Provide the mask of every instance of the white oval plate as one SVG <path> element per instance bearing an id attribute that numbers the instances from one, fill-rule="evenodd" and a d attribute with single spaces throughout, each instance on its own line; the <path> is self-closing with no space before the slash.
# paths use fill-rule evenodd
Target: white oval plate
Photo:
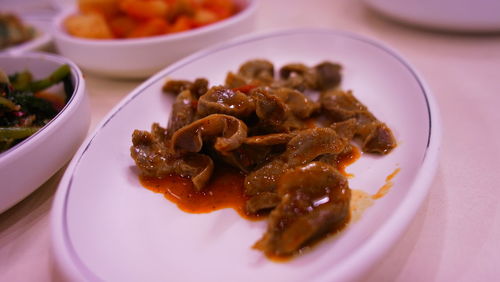
<path id="1" fill-rule="evenodd" d="M 67 170 L 58 190 L 53 209 L 53 238 L 57 260 L 66 274 L 74 279 L 121 281 L 249 281 L 325 281 L 349 279 L 362 274 L 388 250 L 411 220 L 426 194 L 436 169 L 440 132 L 437 110 L 432 96 L 422 80 L 410 65 L 393 51 L 371 40 L 352 34 L 328 30 L 302 29 L 247 37 L 196 53 L 163 70 L 129 94 L 107 117 L 82 146 Z M 141 186 L 129 152 L 133 129 L 150 129 L 151 122 L 160 122 L 165 127 L 173 97 L 162 94 L 161 88 L 166 78 L 187 79 L 206 77 L 213 85 L 222 83 L 228 70 L 236 70 L 241 63 L 251 58 L 267 58 L 279 66 L 289 62 L 317 63 L 323 60 L 342 62 L 344 69 L 343 89 L 354 89 L 355 95 L 394 130 L 399 146 L 390 155 L 382 157 L 364 156 L 348 169 L 356 176 L 349 181 L 352 188 L 374 193 L 383 185 L 387 176 L 397 168 L 402 169 L 393 180 L 394 185 L 390 193 L 366 211 L 361 220 L 352 224 L 339 235 L 323 242 L 311 252 L 286 263 L 272 262 L 250 247 L 265 231 L 265 222 L 252 222 L 242 219 L 232 210 L 228 209 L 207 214 L 189 214 L 181 211 L 171 202 Z"/>

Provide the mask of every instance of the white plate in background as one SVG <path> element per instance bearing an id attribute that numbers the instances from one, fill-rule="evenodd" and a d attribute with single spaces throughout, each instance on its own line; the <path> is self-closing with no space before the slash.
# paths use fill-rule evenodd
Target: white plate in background
<path id="1" fill-rule="evenodd" d="M 378 12 L 393 19 L 410 24 L 433 29 L 464 32 L 496 32 L 500 31 L 500 1 L 494 0 L 432 0 L 428 1 L 416 0 L 363 0 L 367 5 Z"/>
<path id="2" fill-rule="evenodd" d="M 354 34 L 318 29 L 300 29 L 246 37 L 196 53 L 166 68 L 142 84 L 117 105 L 83 144 L 68 168 L 59 186 L 53 208 L 52 227 L 55 252 L 59 267 L 71 279 L 121 281 L 342 281 L 358 277 L 376 264 L 395 242 L 410 222 L 426 195 L 436 170 L 441 131 L 438 111 L 432 95 L 422 79 L 408 63 L 392 50 L 374 41 Z M 272 262 L 250 247 L 265 232 L 265 222 L 252 222 L 243 219 L 232 210 L 223 210 L 206 214 L 188 214 L 178 209 L 176 205 L 140 185 L 134 163 L 129 154 L 133 129 L 148 130 L 154 121 L 166 125 L 173 97 L 162 93 L 161 88 L 167 77 L 181 79 L 208 78 L 211 85 L 222 84 L 227 72 L 238 68 L 241 63 L 254 58 L 270 59 L 277 67 L 290 62 L 300 62 L 311 65 L 327 59 L 344 65 L 342 88 L 353 90 L 355 95 L 381 120 L 385 122 L 393 129 L 399 145 L 391 154 L 381 157 L 364 155 L 347 169 L 356 176 L 349 180 L 351 188 L 374 193 L 385 183 L 385 178 L 399 167 L 400 171 L 393 179 L 394 185 L 390 192 L 366 211 L 362 218 L 334 237 L 324 241 L 312 251 L 285 263 Z"/>

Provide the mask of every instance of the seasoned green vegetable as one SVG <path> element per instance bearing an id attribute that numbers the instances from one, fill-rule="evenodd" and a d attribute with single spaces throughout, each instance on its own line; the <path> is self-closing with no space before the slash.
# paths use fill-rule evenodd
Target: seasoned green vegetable
<path id="1" fill-rule="evenodd" d="M 33 92 L 41 91 L 46 89 L 57 83 L 61 82 L 64 78 L 68 77 L 70 73 L 70 69 L 68 65 L 62 65 L 49 76 L 47 78 L 29 83 L 28 88 L 29 89 L 23 89 Z"/>
<path id="2" fill-rule="evenodd" d="M 33 134 L 55 117 L 62 107 L 68 100 L 73 90 L 73 86 L 71 80 L 69 65 L 63 65 L 48 76 L 39 80 L 34 80 L 32 74 L 28 71 L 23 71 L 7 76 L 0 70 L 3 78 L 0 81 L 0 153 L 8 149 Z M 60 83 L 64 84 L 65 98 L 46 91 L 50 87 Z"/>
<path id="3" fill-rule="evenodd" d="M 18 90 L 27 90 L 29 89 L 29 85 L 33 79 L 32 76 L 31 72 L 24 70 L 26 71 L 19 72 L 13 75 L 12 78 L 14 78 L 10 81 L 12 86 L 12 87 Z"/>
<path id="4" fill-rule="evenodd" d="M 31 135 L 36 132 L 39 128 L 40 127 L 5 127 L 7 128 L 0 127 L 0 140 L 14 139 L 18 139 L 25 138 Z"/>
<path id="5" fill-rule="evenodd" d="M 15 103 L 8 99 L 0 96 L 0 105 L 13 111 L 19 110 L 20 108 L 20 106 L 15 104 Z"/>

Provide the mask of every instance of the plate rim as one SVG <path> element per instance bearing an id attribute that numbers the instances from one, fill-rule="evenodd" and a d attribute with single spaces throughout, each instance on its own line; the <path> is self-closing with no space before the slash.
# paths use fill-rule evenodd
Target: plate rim
<path id="1" fill-rule="evenodd" d="M 67 205 L 74 174 L 77 169 L 79 163 L 97 135 L 113 118 L 117 113 L 149 87 L 178 69 L 203 57 L 222 50 L 250 42 L 291 35 L 319 33 L 348 38 L 364 42 L 384 51 L 399 61 L 412 75 L 418 83 L 425 99 L 429 119 L 427 145 L 420 167 L 409 189 L 413 191 L 412 197 L 405 197 L 393 214 L 385 223 L 380 226 L 375 234 L 333 270 L 323 274 L 320 280 L 348 280 L 353 279 L 367 272 L 381 256 L 389 251 L 392 246 L 407 228 L 427 195 L 437 170 L 441 140 L 441 121 L 439 111 L 431 90 L 416 69 L 394 49 L 379 41 L 366 36 L 346 31 L 323 28 L 293 28 L 241 36 L 232 40 L 196 52 L 166 67 L 142 83 L 128 94 L 106 115 L 82 144 L 69 165 L 60 183 L 54 200 L 51 218 L 52 240 L 56 261 L 66 275 L 76 279 L 83 277 L 92 280 L 103 280 L 83 263 L 76 253 L 69 237 L 67 225 Z M 357 273 L 349 271 L 354 265 L 358 269 Z M 368 256 L 375 257 L 375 259 L 367 260 L 361 259 Z M 415 187 L 420 187 L 417 191 Z"/>

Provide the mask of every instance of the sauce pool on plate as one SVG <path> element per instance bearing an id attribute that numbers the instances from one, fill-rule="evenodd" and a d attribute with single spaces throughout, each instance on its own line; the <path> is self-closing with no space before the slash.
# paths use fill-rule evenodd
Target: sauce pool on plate
<path id="1" fill-rule="evenodd" d="M 266 214 L 249 214 L 245 212 L 245 203 L 250 198 L 244 194 L 244 182 L 245 174 L 237 169 L 224 164 L 217 164 L 212 178 L 206 187 L 201 191 L 197 191 L 194 187 L 192 181 L 188 178 L 182 177 L 178 175 L 168 175 L 162 178 L 140 176 L 141 184 L 146 188 L 154 192 L 163 194 L 165 198 L 174 203 L 182 210 L 189 213 L 207 213 L 226 208 L 232 208 L 241 216 L 246 219 L 252 220 L 256 220 L 264 218 Z M 337 167 L 343 175 L 350 176 L 345 170 L 347 166 L 351 164 L 361 156 L 360 150 L 353 146 L 353 150 L 349 153 L 343 154 L 338 160 Z"/>

